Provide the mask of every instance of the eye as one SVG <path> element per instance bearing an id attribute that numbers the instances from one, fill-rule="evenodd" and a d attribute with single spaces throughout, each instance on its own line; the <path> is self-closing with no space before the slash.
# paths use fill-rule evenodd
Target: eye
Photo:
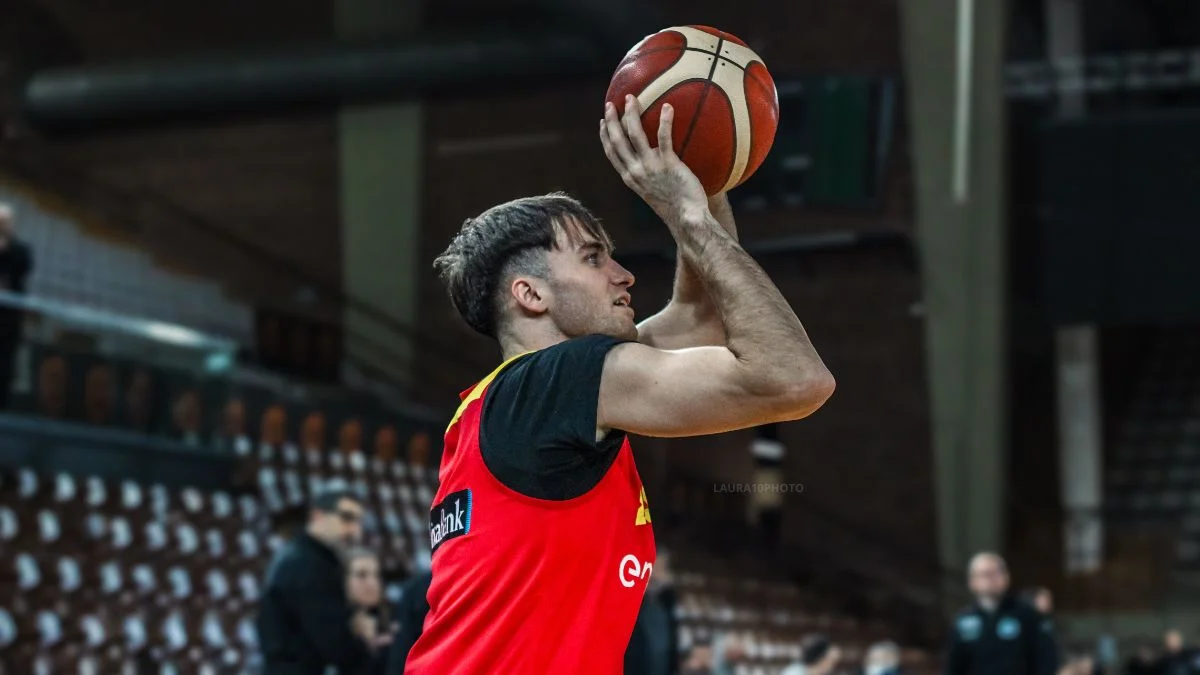
<path id="1" fill-rule="evenodd" d="M 590 264 L 594 265 L 598 265 L 600 261 L 600 254 L 596 252 L 592 252 L 586 257 L 586 261 Z"/>

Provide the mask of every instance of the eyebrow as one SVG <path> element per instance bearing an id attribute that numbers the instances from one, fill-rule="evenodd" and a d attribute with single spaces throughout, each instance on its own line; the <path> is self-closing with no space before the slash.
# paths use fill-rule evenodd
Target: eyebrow
<path id="1" fill-rule="evenodd" d="M 579 253 L 592 252 L 607 252 L 611 254 L 611 249 L 602 242 L 593 241 L 581 244 L 577 249 Z"/>

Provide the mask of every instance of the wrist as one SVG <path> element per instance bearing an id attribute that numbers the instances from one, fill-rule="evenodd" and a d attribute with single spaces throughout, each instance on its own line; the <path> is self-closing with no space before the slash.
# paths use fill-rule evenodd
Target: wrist
<path id="1" fill-rule="evenodd" d="M 715 221 L 715 217 L 706 205 L 689 204 L 687 205 L 679 205 L 663 219 L 672 231 L 683 229 L 705 228 Z"/>

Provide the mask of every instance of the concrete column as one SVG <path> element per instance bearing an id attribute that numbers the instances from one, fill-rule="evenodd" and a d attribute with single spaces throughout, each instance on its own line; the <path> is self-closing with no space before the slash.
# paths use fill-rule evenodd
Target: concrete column
<path id="1" fill-rule="evenodd" d="M 944 566 L 961 568 L 978 549 L 1003 549 L 1005 489 L 1006 405 L 1005 383 L 1004 180 L 1005 131 L 1002 74 L 1006 14 L 1005 4 L 986 0 L 907 0 L 902 6 L 905 69 L 916 188 L 917 224 L 926 317 L 926 357 L 931 400 L 941 560 Z"/>
<path id="2" fill-rule="evenodd" d="M 417 313 L 421 195 L 423 160 L 422 103 L 343 107 L 338 116 L 340 167 L 341 221 L 343 241 L 343 287 L 347 294 L 362 299 L 403 324 L 415 325 Z M 389 0 L 336 0 L 335 19 L 338 37 L 345 40 L 402 39 L 419 27 L 420 3 Z M 413 354 L 412 346 L 378 321 L 348 309 L 344 313 L 347 354 L 373 365 L 400 380 L 407 380 L 411 370 L 403 365 Z M 368 341 L 394 352 L 391 358 L 380 356 L 378 349 L 365 346 Z"/>

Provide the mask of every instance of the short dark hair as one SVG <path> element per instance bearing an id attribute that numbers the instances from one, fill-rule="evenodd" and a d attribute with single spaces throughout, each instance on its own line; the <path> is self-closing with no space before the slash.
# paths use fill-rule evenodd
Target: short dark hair
<path id="1" fill-rule="evenodd" d="M 312 498 L 309 505 L 310 511 L 319 511 L 330 513 L 336 510 L 339 503 L 344 499 L 352 501 L 361 506 L 362 500 L 356 493 L 349 489 L 341 487 L 318 491 Z"/>
<path id="2" fill-rule="evenodd" d="M 807 666 L 815 665 L 823 659 L 833 646 L 828 637 L 822 634 L 814 634 L 804 637 L 801 642 L 802 658 L 802 663 Z"/>
<path id="3" fill-rule="evenodd" d="M 496 339 L 498 332 L 499 289 L 503 280 L 518 274 L 528 274 L 544 278 L 548 273 L 544 255 L 555 246 L 557 229 L 566 227 L 569 221 L 574 220 L 582 234 L 593 236 L 611 249 L 611 243 L 598 218 L 578 201 L 564 193 L 556 192 L 544 195 L 522 198 L 492 207 L 476 217 L 468 218 L 447 248 L 434 262 L 434 268 L 445 284 L 452 302 L 466 323 L 480 333 Z"/>

